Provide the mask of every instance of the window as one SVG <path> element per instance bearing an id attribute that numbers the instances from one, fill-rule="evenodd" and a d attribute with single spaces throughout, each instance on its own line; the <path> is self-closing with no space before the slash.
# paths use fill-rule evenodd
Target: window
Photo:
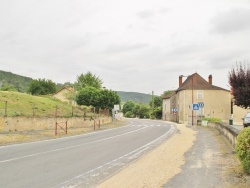
<path id="1" fill-rule="evenodd" d="M 203 91 L 197 91 L 197 99 L 203 99 Z"/>

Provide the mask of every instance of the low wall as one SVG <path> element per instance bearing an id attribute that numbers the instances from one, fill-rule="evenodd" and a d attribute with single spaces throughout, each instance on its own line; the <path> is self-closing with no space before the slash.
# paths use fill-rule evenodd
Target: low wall
<path id="1" fill-rule="evenodd" d="M 230 143 L 231 143 L 234 148 L 235 148 L 237 136 L 238 135 L 240 131 L 231 126 L 228 125 L 223 123 L 213 123 L 209 122 L 207 125 L 207 126 L 212 127 L 216 129 L 227 138 Z"/>
<path id="2" fill-rule="evenodd" d="M 95 121 L 91 120 L 87 119 L 87 120 L 81 117 L 63 118 L 51 118 L 41 117 L 37 118 L 29 117 L 0 117 L 0 132 L 18 131 L 35 130 L 48 130 L 53 129 L 55 128 L 56 120 L 58 123 L 63 122 L 67 122 L 69 128 L 73 127 L 77 128 L 78 127 L 93 126 Z M 99 119 L 101 124 L 106 124 L 111 122 L 113 120 L 109 117 L 100 117 L 99 116 L 98 121 Z"/>

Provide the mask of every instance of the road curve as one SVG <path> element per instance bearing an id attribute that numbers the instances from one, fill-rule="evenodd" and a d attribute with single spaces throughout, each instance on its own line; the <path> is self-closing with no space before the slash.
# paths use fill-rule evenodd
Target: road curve
<path id="1" fill-rule="evenodd" d="M 1 171 L 0 182 L 0 187 L 9 187 L 7 188 L 22 187 L 90 187 L 107 178 L 129 163 L 158 145 L 172 135 L 176 130 L 175 126 L 170 123 L 160 121 L 129 119 L 128 125 L 118 128 L 95 132 L 78 136 L 68 137 L 43 141 L 5 146 L 0 147 L 0 167 Z"/>

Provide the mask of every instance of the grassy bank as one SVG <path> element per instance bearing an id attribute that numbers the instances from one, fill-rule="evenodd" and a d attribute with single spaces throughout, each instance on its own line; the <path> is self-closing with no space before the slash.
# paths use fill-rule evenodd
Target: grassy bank
<path id="1" fill-rule="evenodd" d="M 39 117 L 54 117 L 56 113 L 58 117 L 67 117 L 76 116 L 80 117 L 85 115 L 89 116 L 93 115 L 88 107 L 81 107 L 77 106 L 73 107 L 69 104 L 61 101 L 57 99 L 52 96 L 35 96 L 24 93 L 5 91 L 0 91 L 0 116 L 21 116 L 30 117 L 34 116 Z"/>

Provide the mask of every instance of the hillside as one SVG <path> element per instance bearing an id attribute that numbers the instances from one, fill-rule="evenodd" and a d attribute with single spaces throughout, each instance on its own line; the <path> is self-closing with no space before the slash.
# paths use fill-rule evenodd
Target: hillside
<path id="1" fill-rule="evenodd" d="M 2 71 L 0 69 L 0 88 L 6 86 L 6 84 L 12 87 L 17 91 L 22 93 L 26 93 L 29 87 L 30 82 L 34 79 L 27 77 L 18 75 L 10 72 Z M 127 101 L 131 100 L 137 103 L 143 103 L 148 105 L 152 98 L 153 97 L 149 94 L 140 93 L 136 92 L 133 92 L 117 91 L 117 93 L 120 97 L 123 104 L 124 103 Z M 57 84 L 57 87 L 60 88 L 62 87 L 62 84 Z"/>
<path id="2" fill-rule="evenodd" d="M 119 96 L 120 96 L 122 103 L 124 103 L 130 100 L 135 101 L 133 102 L 140 103 L 149 104 L 152 99 L 152 95 L 148 94 L 146 94 L 135 92 L 128 92 L 120 91 L 116 91 Z"/>
<path id="3" fill-rule="evenodd" d="M 24 93 L 8 91 L 0 91 L 0 116 L 19 116 L 34 117 L 32 116 L 39 117 L 54 117 L 56 113 L 58 117 L 71 117 L 73 113 L 73 115 L 79 117 L 83 117 L 85 112 L 89 113 L 89 108 L 86 107 L 81 109 L 78 107 L 74 107 L 74 108 L 70 105 L 55 98 L 51 96 L 34 96 Z M 6 100 L 7 102 L 7 107 L 6 104 Z"/>
<path id="4" fill-rule="evenodd" d="M 15 74 L 14 74 L 10 72 L 2 71 L 0 69 L 0 88 L 6 84 L 13 86 L 17 91 L 22 92 L 27 92 L 29 85 L 29 84 L 33 79 L 28 77 L 22 76 Z"/>

